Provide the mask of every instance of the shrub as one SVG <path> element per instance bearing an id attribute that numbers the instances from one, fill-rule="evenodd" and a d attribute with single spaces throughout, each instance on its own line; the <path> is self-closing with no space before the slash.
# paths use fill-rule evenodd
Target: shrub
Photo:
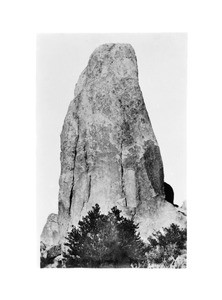
<path id="1" fill-rule="evenodd" d="M 183 256 L 186 252 L 187 231 L 186 228 L 181 228 L 176 224 L 172 223 L 169 228 L 163 228 L 163 231 L 158 231 L 152 234 L 148 239 L 148 245 L 146 250 L 147 252 L 147 257 L 148 267 L 159 265 L 163 267 L 169 267 L 178 268 L 186 266 L 186 256 Z M 181 260 L 178 259 L 181 255 Z"/>

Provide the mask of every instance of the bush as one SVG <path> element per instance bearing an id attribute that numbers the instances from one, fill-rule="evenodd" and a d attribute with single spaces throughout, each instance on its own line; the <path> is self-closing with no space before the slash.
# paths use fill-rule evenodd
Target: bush
<path id="1" fill-rule="evenodd" d="M 180 268 L 186 266 L 186 255 L 185 257 L 186 250 L 187 232 L 186 228 L 180 228 L 177 224 L 172 223 L 169 228 L 163 228 L 163 231 L 158 231 L 148 238 L 148 245 L 146 250 L 147 252 L 147 257 L 148 267 L 157 267 L 158 265 L 162 267 L 173 268 Z M 181 257 L 181 259 L 178 258 Z"/>
<path id="2" fill-rule="evenodd" d="M 99 205 L 97 203 L 88 214 L 79 223 L 79 227 L 73 227 L 66 238 L 68 242 L 64 245 L 67 246 L 67 250 L 64 254 L 66 267 L 124 267 L 128 267 L 132 264 L 136 265 L 144 263 L 146 261 L 145 250 L 145 245 L 142 241 L 139 234 L 136 231 L 139 225 L 135 225 L 133 221 L 120 216 L 121 211 L 119 211 L 115 206 L 107 215 L 101 214 Z"/>

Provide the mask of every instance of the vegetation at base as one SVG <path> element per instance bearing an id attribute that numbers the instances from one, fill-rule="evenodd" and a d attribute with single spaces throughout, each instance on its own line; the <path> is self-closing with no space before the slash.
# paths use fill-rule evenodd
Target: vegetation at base
<path id="1" fill-rule="evenodd" d="M 50 258 L 46 257 L 46 258 L 41 256 L 40 259 L 40 268 L 44 268 L 48 266 L 49 265 L 53 264 L 54 260 L 54 258 Z"/>
<path id="2" fill-rule="evenodd" d="M 69 267 L 129 267 L 132 263 L 137 265 L 146 261 L 145 250 L 145 245 L 141 239 L 139 233 L 137 233 L 138 225 L 134 224 L 133 220 L 129 220 L 121 216 L 119 211 L 116 207 L 112 208 L 110 212 L 107 215 L 101 214 L 99 205 L 97 203 L 88 214 L 79 223 L 78 228 L 73 227 L 67 238 L 67 243 L 65 244 L 68 248 L 64 256 L 66 260 L 65 265 Z"/>
<path id="3" fill-rule="evenodd" d="M 167 268 L 181 268 L 186 267 L 186 252 L 187 232 L 187 228 L 181 228 L 176 224 L 172 223 L 169 228 L 163 228 L 163 231 L 158 231 L 154 233 L 148 239 L 147 254 L 147 267 L 157 267 L 159 266 Z"/>
<path id="4" fill-rule="evenodd" d="M 114 207 L 107 215 L 101 214 L 99 205 L 97 203 L 79 223 L 78 227 L 72 227 L 72 230 L 68 233 L 66 246 L 67 250 L 64 254 L 64 267 L 70 268 L 75 267 L 93 268 L 104 267 L 140 267 L 157 268 L 161 267 L 166 268 L 181 268 L 186 266 L 186 244 L 187 234 L 186 229 L 181 229 L 177 224 L 171 224 L 169 228 L 165 228 L 161 231 L 158 231 L 148 238 L 148 243 L 143 242 L 137 230 L 139 224 L 134 224 L 133 220 L 127 219 L 120 215 L 121 211 Z"/>

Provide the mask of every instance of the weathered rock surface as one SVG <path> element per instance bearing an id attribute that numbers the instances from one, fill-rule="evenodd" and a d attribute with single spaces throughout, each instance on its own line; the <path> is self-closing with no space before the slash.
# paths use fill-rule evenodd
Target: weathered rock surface
<path id="1" fill-rule="evenodd" d="M 178 206 L 178 211 L 184 215 L 186 216 L 187 214 L 187 208 L 186 201 L 184 201 L 182 205 L 179 207 Z"/>
<path id="2" fill-rule="evenodd" d="M 40 244 L 40 260 L 41 258 L 40 264 L 41 268 L 56 268 L 61 267 L 63 262 L 62 250 L 62 246 L 63 245 L 59 244 L 52 246 L 48 246 L 41 241 Z"/>
<path id="3" fill-rule="evenodd" d="M 54 245 L 56 246 L 52 246 L 47 252 L 48 259 L 49 258 L 55 258 L 60 255 L 61 255 L 61 245 Z"/>
<path id="4" fill-rule="evenodd" d="M 64 238 L 71 225 L 77 225 L 79 220 L 98 202 L 103 213 L 107 213 L 113 206 L 117 206 L 122 212 L 124 216 L 133 217 L 136 223 L 139 223 L 139 229 L 142 237 L 146 238 L 154 230 L 169 225 L 173 222 L 185 225 L 185 216 L 178 212 L 177 208 L 165 200 L 163 165 L 159 147 L 153 131 L 140 88 L 138 80 L 138 72 L 136 55 L 131 45 L 127 44 L 105 44 L 96 49 L 90 57 L 87 67 L 82 73 L 75 88 L 74 100 L 70 103 L 61 134 L 61 168 L 59 198 L 58 226 L 60 242 L 64 242 Z"/>
<path id="5" fill-rule="evenodd" d="M 56 245 L 59 241 L 59 236 L 58 231 L 59 233 L 58 226 L 58 215 L 53 213 L 48 216 L 47 221 L 43 229 L 41 236 L 41 242 L 47 246 L 49 246 Z"/>

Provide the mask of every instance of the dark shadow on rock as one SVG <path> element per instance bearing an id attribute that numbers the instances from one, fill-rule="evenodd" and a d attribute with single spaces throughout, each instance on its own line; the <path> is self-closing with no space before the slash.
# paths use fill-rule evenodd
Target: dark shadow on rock
<path id="1" fill-rule="evenodd" d="M 166 201 L 174 205 L 174 193 L 173 189 L 168 183 L 164 182 L 164 186 L 165 198 Z"/>

